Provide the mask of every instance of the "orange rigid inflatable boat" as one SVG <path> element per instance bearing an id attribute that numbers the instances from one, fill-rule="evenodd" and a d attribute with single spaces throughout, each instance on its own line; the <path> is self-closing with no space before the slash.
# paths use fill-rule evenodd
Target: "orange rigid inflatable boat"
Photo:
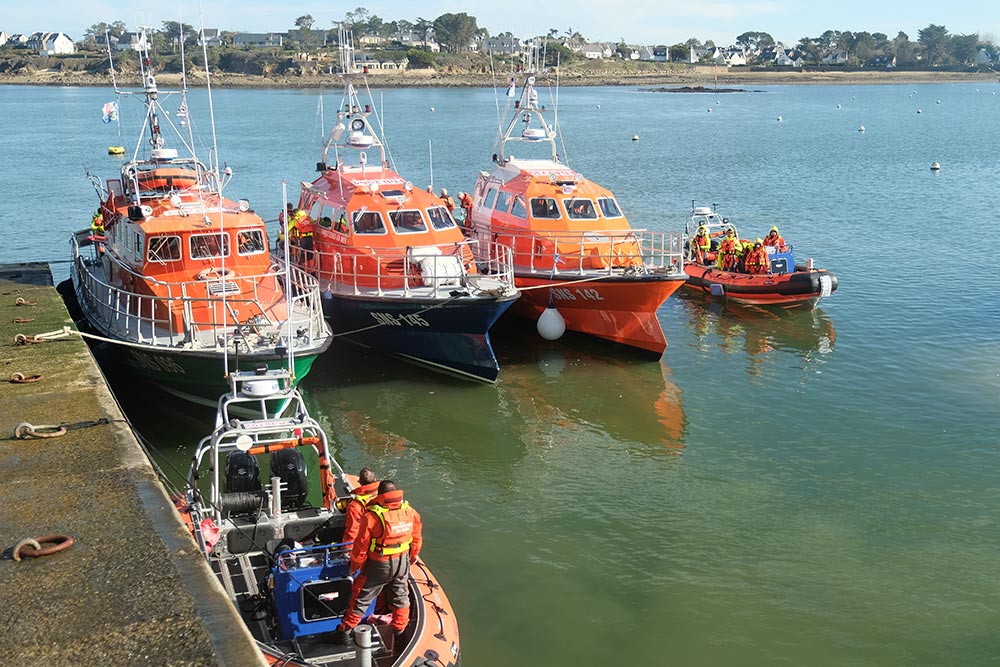
<path id="1" fill-rule="evenodd" d="M 682 238 L 679 233 L 655 232 L 632 228 L 612 193 L 561 163 L 556 150 L 556 132 L 544 119 L 531 74 L 527 78 L 494 158 L 494 168 L 477 179 L 466 224 L 468 234 L 485 250 L 491 242 L 512 248 L 515 283 L 522 295 L 511 311 L 537 321 L 541 335 L 557 339 L 561 328 L 592 335 L 660 358 L 667 344 L 657 314 L 658 309 L 685 281 L 682 265 Z M 547 159 L 520 159 L 508 154 L 507 147 L 512 143 L 544 145 L 549 149 Z M 514 79 L 508 94 L 513 95 Z"/>
<path id="2" fill-rule="evenodd" d="M 410 611 L 408 627 L 395 634 L 377 599 L 347 642 L 336 634 L 350 601 L 353 579 L 349 570 L 350 543 L 341 542 L 346 518 L 342 502 L 358 484 L 331 456 L 325 431 L 308 413 L 304 401 L 285 371 L 231 374 L 231 390 L 219 399 L 216 430 L 197 445 L 184 497 L 175 497 L 175 507 L 269 664 L 285 666 L 376 665 L 380 667 L 456 667 L 461 660 L 456 616 L 440 584 L 420 557 L 413 563 L 408 584 Z"/>

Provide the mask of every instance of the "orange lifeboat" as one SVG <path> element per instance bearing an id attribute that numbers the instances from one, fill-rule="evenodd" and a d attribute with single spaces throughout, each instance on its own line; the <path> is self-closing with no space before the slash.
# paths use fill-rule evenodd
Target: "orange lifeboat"
<path id="1" fill-rule="evenodd" d="M 539 332 L 548 338 L 541 315 L 554 310 L 567 329 L 609 340 L 660 357 L 667 347 L 656 310 L 684 283 L 681 234 L 632 228 L 612 193 L 561 163 L 556 152 L 556 132 L 545 122 L 534 87 L 534 76 L 529 76 L 504 134 L 491 172 L 481 172 L 472 196 L 470 237 L 479 241 L 481 252 L 489 240 L 512 249 L 515 281 L 523 296 L 511 311 L 539 321 Z M 545 144 L 549 149 L 549 159 L 516 159 L 505 154 L 508 143 Z"/>

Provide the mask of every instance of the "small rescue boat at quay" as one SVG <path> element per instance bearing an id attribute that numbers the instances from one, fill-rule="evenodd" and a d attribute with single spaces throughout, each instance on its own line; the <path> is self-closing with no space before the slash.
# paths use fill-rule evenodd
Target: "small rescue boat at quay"
<path id="1" fill-rule="evenodd" d="M 811 259 L 804 265 L 795 263 L 792 245 L 764 246 L 769 262 L 767 269 L 760 273 L 748 273 L 739 263 L 731 269 L 721 269 L 718 250 L 720 239 L 730 228 L 734 230 L 735 238 L 739 239 L 739 233 L 734 224 L 716 212 L 712 207 L 693 206 L 686 228 L 685 257 L 684 270 L 687 275 L 686 287 L 709 295 L 749 305 L 791 307 L 813 307 L 823 298 L 830 296 L 838 287 L 838 280 L 835 274 L 825 269 L 813 268 Z M 705 227 L 711 241 L 711 249 L 703 253 L 696 248 L 693 240 L 700 227 Z M 752 240 L 742 239 L 741 243 L 754 245 Z"/>
<path id="2" fill-rule="evenodd" d="M 378 601 L 373 603 L 347 643 L 336 635 L 351 599 L 353 579 L 349 570 L 350 543 L 342 543 L 346 515 L 341 506 L 357 483 L 331 455 L 327 434 L 310 413 L 286 370 L 254 373 L 236 372 L 230 375 L 231 390 L 218 400 L 216 428 L 197 445 L 184 495 L 173 498 L 177 511 L 269 664 L 284 666 L 377 665 L 381 667 L 421 666 L 454 667 L 460 663 L 459 633 L 454 611 L 440 584 L 420 557 L 415 561 L 407 586 L 410 608 L 408 626 L 398 634 L 382 620 Z"/>
<path id="3" fill-rule="evenodd" d="M 160 92 L 146 52 L 139 56 L 143 90 L 131 92 L 115 89 L 120 98 L 144 100 L 146 125 L 130 158 L 125 159 L 117 176 L 106 180 L 87 174 L 98 196 L 98 209 L 87 228 L 71 236 L 71 277 L 77 303 L 92 333 L 110 343 L 110 352 L 128 367 L 174 395 L 212 407 L 225 388 L 229 369 L 283 368 L 292 352 L 294 379 L 303 379 L 317 356 L 331 344 L 331 333 L 324 320 L 318 282 L 300 269 L 285 270 L 271 259 L 265 224 L 245 200 L 234 201 L 221 194 L 233 173 L 199 161 L 192 150 L 186 157 L 168 146 L 162 130 L 172 126 L 179 146 L 193 144 L 174 127 L 163 104 L 177 94 L 186 110 L 186 91 Z"/>
<path id="4" fill-rule="evenodd" d="M 684 283 L 681 234 L 633 229 L 612 193 L 563 164 L 556 151 L 557 131 L 545 121 L 532 74 L 527 77 L 493 159 L 493 170 L 480 172 L 472 197 L 466 232 L 475 240 L 479 264 L 496 261 L 491 252 L 499 245 L 512 249 L 515 284 L 523 294 L 511 312 L 538 321 L 539 332 L 548 338 L 559 337 L 559 326 L 547 335 L 548 324 L 542 317 L 564 323 L 566 329 L 602 338 L 659 359 L 667 345 L 656 311 Z M 546 159 L 524 159 L 508 154 L 508 146 L 517 143 L 524 147 L 542 145 L 548 149 Z M 513 97 L 515 82 L 512 78 L 508 94 Z"/>
<path id="5" fill-rule="evenodd" d="M 354 68 L 350 48 L 341 51 L 345 89 L 335 125 L 324 146 L 317 179 L 302 183 L 297 209 L 305 214 L 307 242 L 301 233 L 294 261 L 300 269 L 318 276 L 324 296 L 324 307 L 335 333 L 357 343 L 442 371 L 469 379 L 494 382 L 500 370 L 488 335 L 492 325 L 519 297 L 513 281 L 510 250 L 488 240 L 467 240 L 451 213 L 454 204 L 402 178 L 391 165 L 376 127 L 378 117 L 371 104 L 362 104 L 351 78 Z M 350 36 L 340 42 L 349 45 Z"/>

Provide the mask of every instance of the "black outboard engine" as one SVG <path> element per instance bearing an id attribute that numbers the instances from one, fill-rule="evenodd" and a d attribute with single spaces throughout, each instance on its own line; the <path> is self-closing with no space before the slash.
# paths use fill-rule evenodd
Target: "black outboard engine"
<path id="1" fill-rule="evenodd" d="M 230 493 L 240 492 L 259 493 L 261 488 L 259 465 L 255 457 L 246 452 L 234 451 L 227 455 L 225 465 L 225 492 Z"/>
<path id="2" fill-rule="evenodd" d="M 296 449 L 285 449 L 272 452 L 270 459 L 271 476 L 280 478 L 284 486 L 281 496 L 282 509 L 289 510 L 305 507 L 308 494 L 308 486 L 306 464 L 300 452 Z"/>

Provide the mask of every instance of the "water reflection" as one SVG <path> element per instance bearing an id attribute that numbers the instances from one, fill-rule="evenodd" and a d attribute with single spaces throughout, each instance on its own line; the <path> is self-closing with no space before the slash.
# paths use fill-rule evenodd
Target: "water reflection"
<path id="1" fill-rule="evenodd" d="M 833 351 L 836 335 L 832 320 L 819 308 L 810 310 L 803 308 L 786 309 L 744 305 L 715 299 L 685 290 L 676 297 L 700 348 L 707 352 L 720 351 L 727 354 L 743 353 L 747 355 L 747 374 L 760 375 L 764 360 L 774 351 L 789 352 L 799 357 L 806 367 Z"/>

